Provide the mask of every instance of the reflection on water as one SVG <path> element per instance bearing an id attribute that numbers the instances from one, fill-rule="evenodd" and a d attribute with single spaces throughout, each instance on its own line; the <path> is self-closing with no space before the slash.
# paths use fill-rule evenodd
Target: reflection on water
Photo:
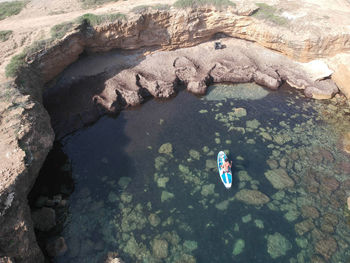
<path id="1" fill-rule="evenodd" d="M 286 87 L 277 92 L 271 92 L 250 84 L 250 93 L 242 86 L 226 86 L 211 90 L 206 98 L 201 100 L 183 91 L 171 101 L 161 102 L 153 100 L 139 108 L 122 112 L 116 119 L 105 117 L 92 126 L 79 131 L 61 140 L 63 150 L 69 157 L 76 189 L 69 199 L 68 218 L 61 233 L 67 242 L 68 250 L 64 256 L 55 258 L 55 262 L 100 262 L 109 251 L 117 251 L 126 262 L 328 262 L 350 262 L 350 232 L 345 207 L 346 196 L 350 188 L 350 170 L 349 159 L 340 149 L 341 134 L 349 128 L 349 115 L 335 107 L 336 101 L 326 102 L 299 98 L 299 93 Z M 223 149 L 233 161 L 233 187 L 227 191 L 221 182 L 216 167 L 216 154 Z"/>

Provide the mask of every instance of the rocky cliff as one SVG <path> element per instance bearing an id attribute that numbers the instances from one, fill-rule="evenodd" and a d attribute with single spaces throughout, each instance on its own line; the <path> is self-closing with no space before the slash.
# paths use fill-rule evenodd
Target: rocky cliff
<path id="1" fill-rule="evenodd" d="M 198 45 L 211 39 L 218 34 L 252 41 L 295 59 L 302 61 L 331 56 L 350 50 L 350 32 L 335 31 L 333 35 L 311 30 L 302 32 L 297 28 L 277 27 L 273 24 L 254 19 L 250 15 L 257 9 L 253 7 L 244 9 L 240 7 L 219 11 L 209 8 L 190 10 L 150 11 L 133 17 L 126 21 L 118 21 L 94 28 L 88 25 L 79 26 L 62 40 L 58 40 L 54 45 L 27 58 L 28 66 L 24 68 L 15 82 L 6 83 L 1 90 L 0 113 L 1 134 L 0 169 L 2 178 L 0 188 L 0 225 L 0 257 L 5 257 L 16 262 L 43 262 L 43 257 L 36 243 L 26 197 L 32 186 L 39 170 L 54 139 L 49 117 L 42 103 L 43 84 L 51 80 L 77 59 L 84 50 L 90 52 L 103 52 L 117 48 L 130 50 L 145 47 L 151 47 L 160 50 L 171 50 Z M 199 48 L 191 53 L 185 51 L 181 54 L 167 53 L 163 58 L 159 55 L 151 56 L 144 65 L 129 71 L 120 72 L 108 79 L 102 92 L 91 94 L 89 105 L 102 107 L 103 112 L 114 111 L 113 106 L 121 97 L 122 105 L 134 105 L 141 102 L 142 92 L 146 90 L 148 95 L 159 97 L 167 97 L 173 93 L 173 84 L 179 81 L 191 91 L 197 93 L 205 92 L 207 82 L 238 81 L 254 81 L 276 89 L 283 80 L 304 90 L 308 97 L 329 98 L 336 93 L 337 89 L 331 81 L 321 81 L 312 78 L 302 66 L 287 59 L 276 60 L 273 51 L 264 57 L 245 51 L 243 57 L 236 54 L 221 53 L 218 57 L 213 56 L 208 60 L 198 61 L 198 56 L 205 57 L 204 50 Z M 156 62 L 168 58 L 165 74 L 151 72 Z M 281 67 L 281 63 L 291 63 L 293 67 Z M 251 45 L 240 42 L 246 48 L 256 48 Z M 126 85 L 121 85 L 129 79 L 133 80 Z M 141 70 L 148 67 L 148 71 Z"/>

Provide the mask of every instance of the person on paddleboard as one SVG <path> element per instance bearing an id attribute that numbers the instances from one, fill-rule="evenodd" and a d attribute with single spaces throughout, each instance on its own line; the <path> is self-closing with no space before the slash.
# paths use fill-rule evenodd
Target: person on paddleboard
<path id="1" fill-rule="evenodd" d="M 229 168 L 233 167 L 232 166 L 232 160 L 230 163 L 227 157 L 225 160 L 225 161 L 221 166 L 222 169 L 223 167 L 223 172 L 225 173 L 229 172 Z"/>

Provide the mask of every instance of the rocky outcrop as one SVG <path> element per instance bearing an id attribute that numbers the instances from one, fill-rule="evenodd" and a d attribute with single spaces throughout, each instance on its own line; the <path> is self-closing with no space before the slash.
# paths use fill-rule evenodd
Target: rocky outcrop
<path id="1" fill-rule="evenodd" d="M 204 7 L 196 9 L 159 11 L 150 10 L 146 13 L 136 15 L 125 21 L 118 21 L 93 28 L 87 25 L 78 26 L 75 31 L 64 39 L 55 44 L 52 48 L 40 51 L 29 58 L 28 62 L 32 64 L 42 76 L 45 82 L 49 81 L 59 74 L 66 67 L 76 60 L 81 53 L 85 50 L 89 52 L 105 52 L 117 48 L 128 50 L 133 50 L 143 47 L 157 47 L 162 50 L 172 50 L 180 48 L 194 46 L 209 40 L 218 35 L 248 40 L 270 49 L 275 50 L 291 58 L 301 61 L 308 61 L 318 58 L 331 56 L 341 52 L 346 52 L 350 50 L 350 33 L 341 32 L 330 35 L 320 31 L 313 31 L 312 27 L 303 28 L 303 32 L 291 25 L 289 28 L 269 24 L 250 16 L 254 7 L 248 7 L 243 13 L 240 8 L 229 8 L 224 11 L 219 11 L 209 7 Z M 276 87 L 281 84 L 272 79 L 262 78 L 261 74 L 256 73 L 253 77 L 256 82 L 263 85 L 270 84 Z M 319 93 L 319 88 L 309 87 L 305 93 L 316 98 L 327 98 L 330 94 Z M 203 86 L 203 83 L 192 82 L 188 85 L 197 89 Z M 305 86 L 303 82 L 294 84 L 299 87 Z M 228 65 L 216 65 L 220 68 Z M 339 80 L 343 85 L 348 85 Z"/>
<path id="2" fill-rule="evenodd" d="M 275 90 L 285 81 L 296 86 L 302 83 L 306 94 L 310 93 L 309 97 L 314 97 L 315 92 L 329 98 L 339 91 L 331 80 L 313 80 L 310 76 L 312 75 L 297 63 L 280 54 L 270 51 L 255 44 L 240 40 L 228 38 L 223 38 L 222 43 L 227 47 L 219 50 L 214 50 L 214 40 L 189 48 L 185 48 L 172 51 L 160 51 L 146 57 L 133 67 L 126 69 L 120 69 L 118 73 L 106 74 L 94 79 L 95 83 L 91 85 L 91 79 L 82 81 L 48 92 L 46 98 L 46 107 L 50 114 L 53 127 L 58 138 L 96 119 L 101 115 L 107 113 L 115 113 L 126 107 L 141 104 L 146 97 L 167 98 L 175 94 L 178 87 L 183 85 L 190 92 L 197 94 L 205 94 L 208 84 L 228 82 L 234 83 L 255 82 L 271 89 Z"/>

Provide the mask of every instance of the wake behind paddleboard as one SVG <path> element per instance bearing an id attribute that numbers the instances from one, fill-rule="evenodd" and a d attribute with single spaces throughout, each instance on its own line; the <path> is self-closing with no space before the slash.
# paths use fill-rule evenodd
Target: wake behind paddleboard
<path id="1" fill-rule="evenodd" d="M 232 172 L 230 167 L 228 172 L 224 172 L 222 167 L 221 166 L 224 162 L 227 157 L 225 153 L 222 151 L 221 150 L 218 154 L 217 158 L 217 162 L 219 174 L 222 181 L 226 188 L 228 189 L 231 187 L 232 183 Z"/>

